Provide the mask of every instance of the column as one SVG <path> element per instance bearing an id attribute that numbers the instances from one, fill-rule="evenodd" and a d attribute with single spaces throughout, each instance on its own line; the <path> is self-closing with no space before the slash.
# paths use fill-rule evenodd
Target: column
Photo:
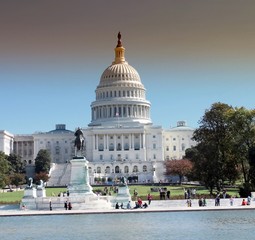
<path id="1" fill-rule="evenodd" d="M 146 148 L 145 135 L 145 133 L 142 134 L 143 138 L 143 148 Z"/>
<path id="2" fill-rule="evenodd" d="M 122 133 L 121 136 L 121 150 L 124 150 L 124 137 Z"/>
<path id="3" fill-rule="evenodd" d="M 116 151 L 117 137 L 115 133 L 114 136 L 114 151 Z"/>
<path id="4" fill-rule="evenodd" d="M 96 137 L 97 135 L 96 140 L 97 138 L 96 145 L 97 145 L 96 148 L 98 151 L 98 139 L 99 137 L 97 133 Z"/>

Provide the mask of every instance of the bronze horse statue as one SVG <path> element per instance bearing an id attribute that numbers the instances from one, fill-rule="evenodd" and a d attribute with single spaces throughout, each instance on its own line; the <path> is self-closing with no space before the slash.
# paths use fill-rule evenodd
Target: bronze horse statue
<path id="1" fill-rule="evenodd" d="M 81 131 L 79 127 L 78 129 L 75 133 L 74 135 L 76 136 L 75 142 L 74 146 L 76 147 L 78 151 L 83 150 L 84 144 L 84 139 L 82 131 Z"/>

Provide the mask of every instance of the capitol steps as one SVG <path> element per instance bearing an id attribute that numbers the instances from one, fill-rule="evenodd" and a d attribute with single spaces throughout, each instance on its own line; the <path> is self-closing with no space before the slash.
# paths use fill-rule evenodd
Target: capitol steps
<path id="1" fill-rule="evenodd" d="M 71 164 L 69 163 L 57 163 L 59 164 L 54 164 L 54 165 L 50 172 L 51 172 L 49 181 L 47 182 L 47 186 L 66 186 L 69 184 L 71 175 Z"/>

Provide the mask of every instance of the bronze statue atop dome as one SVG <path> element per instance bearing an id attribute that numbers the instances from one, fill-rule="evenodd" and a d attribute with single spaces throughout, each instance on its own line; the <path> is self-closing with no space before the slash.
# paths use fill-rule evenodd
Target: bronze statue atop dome
<path id="1" fill-rule="evenodd" d="M 121 37 L 121 33 L 119 31 L 117 36 L 118 38 L 118 42 L 117 47 L 122 47 Z"/>

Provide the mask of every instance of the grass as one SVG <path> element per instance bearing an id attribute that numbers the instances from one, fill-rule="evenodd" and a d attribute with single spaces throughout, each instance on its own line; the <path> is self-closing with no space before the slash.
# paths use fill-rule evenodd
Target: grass
<path id="1" fill-rule="evenodd" d="M 206 198 L 211 198 L 208 190 L 203 186 L 178 185 L 174 185 L 176 186 L 162 186 L 167 188 L 167 190 L 170 190 L 171 194 L 171 199 L 183 199 L 184 197 L 184 188 L 186 189 L 190 188 L 195 188 L 196 190 L 197 198 L 201 195 L 206 196 Z M 149 194 L 150 192 L 154 200 L 158 200 L 160 199 L 159 192 L 153 192 L 152 193 L 151 188 L 157 188 L 161 186 L 135 185 L 130 185 L 129 187 L 130 193 L 134 201 L 134 190 L 138 191 L 138 196 L 145 200 L 147 199 L 148 192 Z M 21 200 L 25 192 L 21 191 L 14 191 L 12 192 L 1 192 L 0 195 L 0 204 L 18 204 Z M 66 192 L 67 188 L 46 188 L 46 195 L 49 197 L 53 196 L 52 197 L 56 196 L 57 197 L 60 192 Z M 238 196 L 238 188 L 228 188 L 227 191 L 228 194 L 234 196 Z M 99 191 L 99 192 L 103 192 L 104 188 L 103 186 L 93 186 L 93 188 L 94 192 Z M 113 196 L 117 194 L 112 191 L 111 193 Z M 110 186 L 108 186 L 108 189 L 110 189 Z"/>
<path id="2" fill-rule="evenodd" d="M 18 204 L 21 200 L 24 194 L 24 192 L 22 191 L 14 191 L 12 192 L 1 192 L 0 195 L 0 204 Z"/>

